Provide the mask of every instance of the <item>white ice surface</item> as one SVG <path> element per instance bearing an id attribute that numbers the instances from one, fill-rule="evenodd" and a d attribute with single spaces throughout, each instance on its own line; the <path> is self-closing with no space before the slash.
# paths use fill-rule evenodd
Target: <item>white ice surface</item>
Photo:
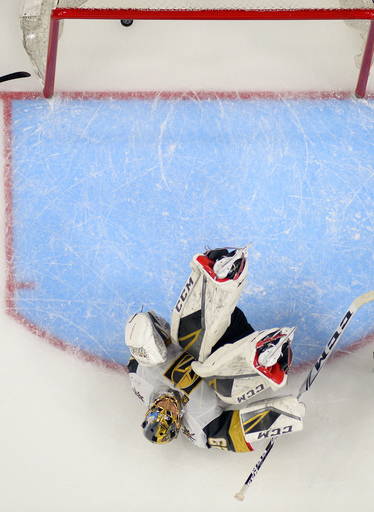
<path id="1" fill-rule="evenodd" d="M 183 439 L 162 448 L 151 445 L 144 440 L 139 426 L 144 410 L 132 394 L 127 376 L 81 360 L 48 345 L 5 316 L 4 213 L 4 197 L 1 188 L 0 249 L 1 304 L 0 319 L 0 510 L 4 512 L 106 512 L 160 510 L 164 512 L 202 510 L 209 512 L 240 510 L 290 512 L 329 511 L 352 512 L 371 509 L 374 496 L 373 444 L 372 439 L 374 382 L 372 344 L 329 363 L 304 399 L 307 409 L 304 432 L 279 440 L 248 492 L 244 504 L 233 499 L 261 453 L 245 455 L 199 450 Z M 67 25 L 61 46 L 56 89 L 61 90 L 134 90 L 192 89 L 266 90 L 353 90 L 357 79 L 353 58 L 361 49 L 360 36 L 342 23 L 250 23 L 247 28 L 229 23 L 196 24 L 137 23 L 127 32 L 119 24 L 91 22 L 92 28 L 75 30 Z M 17 1 L 0 0 L 0 74 L 32 69 L 22 47 L 17 17 L 19 8 Z M 1 90 L 41 91 L 35 75 L 29 79 L 1 85 Z M 289 392 L 297 390 L 304 376 L 291 374 Z M 99 46 L 100 65 L 94 65 L 91 57 Z M 114 46 L 116 56 L 103 62 L 101 56 L 111 55 Z M 98 43 L 101 30 L 104 40 Z"/>

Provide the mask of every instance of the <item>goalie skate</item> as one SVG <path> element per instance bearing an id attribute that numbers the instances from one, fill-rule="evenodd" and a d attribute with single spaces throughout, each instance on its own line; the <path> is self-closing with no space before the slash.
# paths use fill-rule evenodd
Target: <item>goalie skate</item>
<path id="1" fill-rule="evenodd" d="M 296 327 L 290 328 L 282 328 L 271 334 L 266 338 L 257 344 L 258 358 L 258 365 L 267 368 L 274 365 L 280 358 L 282 354 L 282 350 L 285 344 L 291 342 L 293 338 Z"/>
<path id="2" fill-rule="evenodd" d="M 234 249 L 231 253 L 228 252 L 227 254 L 216 260 L 213 266 L 213 270 L 215 274 L 217 279 L 224 279 L 226 278 L 234 280 L 238 278 L 240 274 L 243 269 L 246 259 L 248 255 L 248 250 L 251 244 L 250 242 L 243 248 Z M 208 258 L 212 256 L 208 254 Z"/>

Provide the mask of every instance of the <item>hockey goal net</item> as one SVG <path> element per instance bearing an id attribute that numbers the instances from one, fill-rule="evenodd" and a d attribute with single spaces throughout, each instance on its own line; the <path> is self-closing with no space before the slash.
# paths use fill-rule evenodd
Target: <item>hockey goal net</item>
<path id="1" fill-rule="evenodd" d="M 43 94 L 47 99 L 53 95 L 54 88 L 58 41 L 63 31 L 63 19 L 107 19 L 130 20 L 138 19 L 171 20 L 327 20 L 344 20 L 359 31 L 366 42 L 360 67 L 360 73 L 356 89 L 356 97 L 364 97 L 371 64 L 373 59 L 374 37 L 374 0 L 302 0 L 24 0 L 20 18 L 24 46 L 44 86 Z"/>

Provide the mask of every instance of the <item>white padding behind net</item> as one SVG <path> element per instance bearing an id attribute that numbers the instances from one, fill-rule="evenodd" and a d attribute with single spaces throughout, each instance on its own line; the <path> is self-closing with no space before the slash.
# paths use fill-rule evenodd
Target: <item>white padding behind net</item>
<path id="1" fill-rule="evenodd" d="M 56 8 L 93 9 L 107 10 L 126 9 L 188 11 L 211 10 L 243 10 L 247 11 L 274 10 L 284 11 L 310 9 L 374 9 L 373 0 L 228 0 L 24 0 L 20 15 L 20 23 L 23 35 L 23 43 L 27 53 L 44 85 L 46 70 L 46 64 L 49 38 L 50 18 L 52 10 Z M 348 24 L 359 30 L 363 38 L 366 37 L 369 21 L 365 20 L 349 20 Z M 61 37 L 63 29 L 63 19 L 60 23 L 59 37 Z"/>

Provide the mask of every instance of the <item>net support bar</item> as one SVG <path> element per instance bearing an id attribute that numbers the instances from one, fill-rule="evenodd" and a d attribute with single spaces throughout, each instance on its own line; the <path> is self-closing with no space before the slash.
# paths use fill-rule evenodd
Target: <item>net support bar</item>
<path id="1" fill-rule="evenodd" d="M 52 98 L 54 91 L 58 44 L 59 24 L 61 19 L 103 19 L 110 20 L 133 19 L 156 20 L 265 20 L 318 20 L 367 19 L 371 20 L 366 46 L 361 66 L 356 92 L 356 96 L 362 99 L 365 95 L 374 49 L 374 11 L 363 9 L 347 9 L 343 10 L 325 9 L 299 9 L 284 11 L 268 9 L 255 11 L 243 10 L 199 10 L 195 11 L 187 10 L 158 10 L 124 9 L 103 10 L 97 9 L 67 9 L 57 8 L 52 11 L 51 16 L 45 82 L 43 92 L 45 98 Z"/>
<path id="2" fill-rule="evenodd" d="M 356 97 L 361 99 L 365 97 L 367 84 L 369 76 L 371 66 L 373 58 L 374 48 L 374 22 L 373 19 L 370 23 L 370 25 L 362 61 L 358 80 L 355 92 Z"/>

